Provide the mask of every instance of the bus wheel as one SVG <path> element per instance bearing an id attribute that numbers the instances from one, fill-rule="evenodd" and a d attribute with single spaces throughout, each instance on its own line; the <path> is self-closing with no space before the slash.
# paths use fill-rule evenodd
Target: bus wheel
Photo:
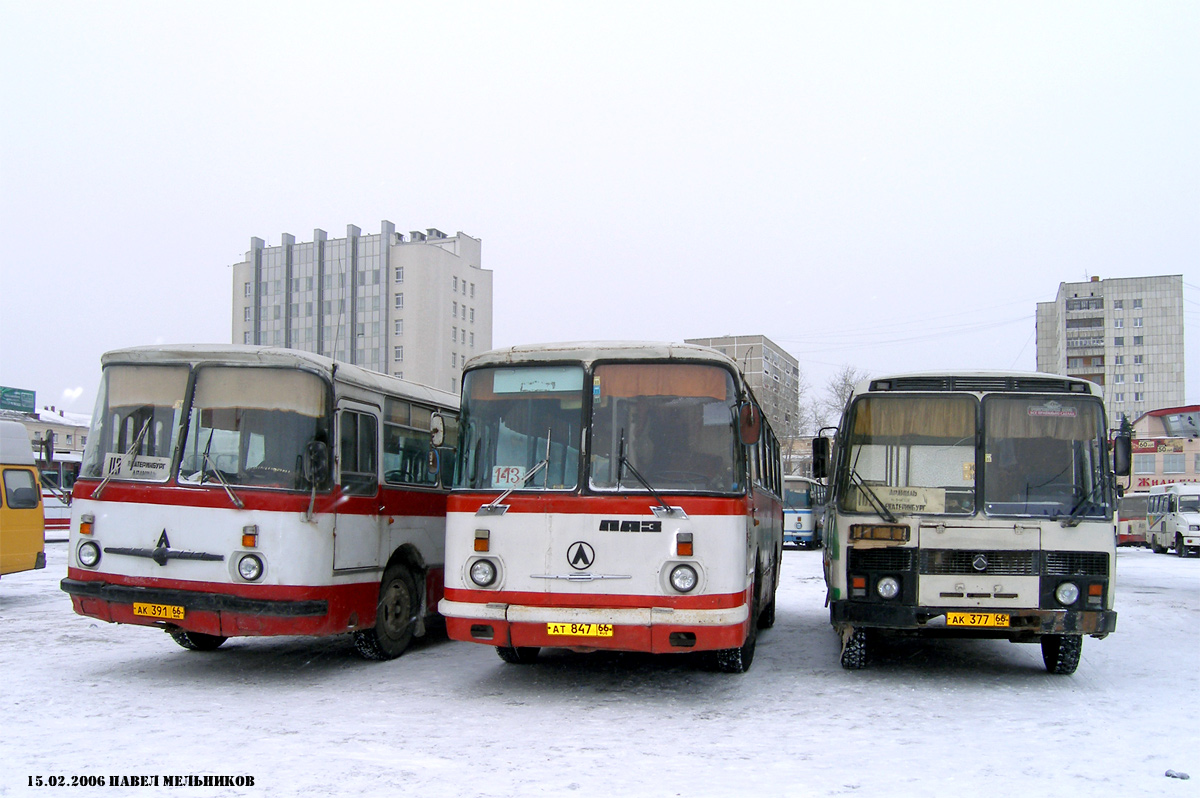
<path id="1" fill-rule="evenodd" d="M 757 624 L 758 629 L 768 629 L 774 626 L 776 618 L 776 595 L 773 589 L 770 600 L 763 608 L 760 613 Z"/>
<path id="2" fill-rule="evenodd" d="M 1186 557 L 1187 549 L 1183 541 L 1182 535 L 1177 533 L 1175 543 L 1175 552 L 1178 557 Z"/>
<path id="3" fill-rule="evenodd" d="M 496 648 L 497 653 L 504 662 L 511 664 L 531 664 L 535 662 L 540 651 L 540 647 L 519 647 L 505 646 Z"/>
<path id="4" fill-rule="evenodd" d="M 227 639 L 226 637 L 186 631 L 181 629 L 169 629 L 169 634 L 176 643 L 185 649 L 197 651 L 212 651 L 221 646 Z"/>
<path id="5" fill-rule="evenodd" d="M 1083 639 L 1081 635 L 1043 635 L 1040 640 L 1044 663 L 1047 671 L 1054 674 L 1067 675 L 1073 674 L 1076 670 L 1080 659 Z"/>
<path id="6" fill-rule="evenodd" d="M 844 639 L 840 662 L 843 668 L 849 670 L 860 670 L 866 667 L 868 659 L 868 635 L 866 629 L 856 628 Z"/>
<path id="7" fill-rule="evenodd" d="M 418 595 L 412 576 L 404 566 L 397 564 L 386 569 L 380 587 L 380 594 L 375 627 L 368 629 L 356 631 L 354 635 L 355 650 L 365 659 L 379 661 L 397 658 L 406 650 L 412 640 L 417 617 Z"/>
<path id="8" fill-rule="evenodd" d="M 716 661 L 718 670 L 725 673 L 744 673 L 749 670 L 753 660 L 756 647 L 757 632 L 761 615 L 756 618 L 752 613 L 749 625 L 749 630 L 747 638 L 741 647 L 721 650 L 716 651 Z M 757 609 L 757 597 L 751 606 Z M 752 590 L 752 595 L 756 595 L 756 590 Z"/>

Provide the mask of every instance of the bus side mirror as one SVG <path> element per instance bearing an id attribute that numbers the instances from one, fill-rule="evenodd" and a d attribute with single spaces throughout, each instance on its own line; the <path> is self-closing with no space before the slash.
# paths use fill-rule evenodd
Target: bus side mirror
<path id="1" fill-rule="evenodd" d="M 327 445 L 321 441 L 314 440 L 307 443 L 304 450 L 302 466 L 305 480 L 314 486 L 325 483 L 329 475 L 329 451 Z"/>
<path id="2" fill-rule="evenodd" d="M 812 440 L 812 474 L 815 479 L 822 479 L 827 478 L 829 453 L 829 439 L 825 437 L 817 437 Z"/>
<path id="3" fill-rule="evenodd" d="M 1114 465 L 1114 473 L 1118 476 L 1129 476 L 1131 471 L 1131 437 L 1127 434 L 1120 434 L 1115 438 L 1113 451 Z"/>
<path id="4" fill-rule="evenodd" d="M 437 413 L 433 413 L 430 425 L 432 447 L 441 447 L 445 441 L 445 422 L 443 417 Z"/>
<path id="5" fill-rule="evenodd" d="M 758 443 L 761 433 L 762 418 L 759 410 L 753 403 L 744 402 L 739 405 L 738 414 L 738 431 L 742 445 L 753 445 Z"/>

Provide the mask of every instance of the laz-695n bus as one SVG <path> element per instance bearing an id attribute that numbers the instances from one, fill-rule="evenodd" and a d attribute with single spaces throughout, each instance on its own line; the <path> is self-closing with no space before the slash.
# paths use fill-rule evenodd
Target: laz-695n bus
<path id="1" fill-rule="evenodd" d="M 741 673 L 751 665 L 758 629 L 773 625 L 782 546 L 779 446 L 733 360 L 710 348 L 680 344 L 597 343 L 513 347 L 476 356 L 465 366 L 456 477 L 448 508 L 446 590 L 440 606 L 451 638 L 494 646 L 507 663 L 531 663 L 542 647 L 649 652 L 715 652 L 719 669 Z"/>
<path id="2" fill-rule="evenodd" d="M 1114 630 L 1115 516 L 1117 494 L 1100 388 L 1088 381 L 1052 375 L 980 372 L 963 374 L 921 374 L 871 379 L 856 386 L 843 412 L 832 453 L 827 437 L 814 440 L 814 473 L 830 475 L 824 562 L 832 623 L 843 639 L 841 664 L 850 670 L 865 667 L 872 639 L 880 633 L 988 637 L 1040 643 L 1046 669 L 1064 675 L 1077 668 L 1084 634 L 1102 638 Z M 1129 437 L 1119 435 L 1114 446 L 1117 474 L 1129 473 Z"/>
<path id="3" fill-rule="evenodd" d="M 61 583 L 78 613 L 111 622 L 162 627 L 184 648 L 209 651 L 233 636 L 354 634 L 356 650 L 370 660 L 398 657 L 434 613 L 443 585 L 445 501 L 436 438 L 456 421 L 458 397 L 302 351 L 248 346 L 175 346 L 124 349 L 107 353 L 82 469 L 73 489 L 68 575 Z"/>

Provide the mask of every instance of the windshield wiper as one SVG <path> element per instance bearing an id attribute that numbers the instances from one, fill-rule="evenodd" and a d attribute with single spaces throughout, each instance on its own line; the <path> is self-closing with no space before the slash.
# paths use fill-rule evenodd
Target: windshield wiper
<path id="1" fill-rule="evenodd" d="M 857 461 L 862 452 L 861 447 L 856 454 L 854 463 L 850 465 L 848 477 L 851 483 L 860 489 L 867 498 L 872 507 L 876 509 L 886 522 L 893 524 L 897 523 L 898 519 L 883 503 L 875 493 L 862 479 L 858 474 L 856 470 Z"/>
<path id="2" fill-rule="evenodd" d="M 104 489 L 118 472 L 125 470 L 130 458 L 140 447 L 142 441 L 149 427 L 151 419 L 148 417 L 143 424 L 136 438 L 122 455 L 120 463 L 116 469 L 110 471 L 103 479 L 92 494 L 92 498 L 98 498 Z"/>
<path id="3" fill-rule="evenodd" d="M 201 456 L 201 465 L 199 475 L 199 484 L 203 486 L 207 473 L 207 467 L 211 466 L 212 472 L 218 482 L 238 509 L 244 509 L 244 503 L 234 492 L 220 470 L 212 460 L 209 455 L 215 430 L 215 426 L 210 431 L 205 448 Z"/>
<path id="4" fill-rule="evenodd" d="M 663 500 L 659 494 L 631 463 L 625 455 L 625 437 L 624 432 L 622 428 L 619 444 L 619 450 L 617 484 L 618 491 L 620 487 L 621 477 L 626 467 L 633 474 L 638 481 L 654 498 L 661 506 L 662 513 L 656 506 L 651 508 L 656 516 L 666 515 L 670 516 L 676 513 L 682 514 L 686 518 L 686 513 L 679 507 L 672 507 Z"/>
<path id="5" fill-rule="evenodd" d="M 1100 483 L 1098 482 L 1093 485 L 1092 490 L 1085 496 L 1073 507 L 1066 519 L 1059 519 L 1062 527 L 1073 527 L 1077 526 L 1081 519 L 1085 509 L 1088 505 L 1092 504 L 1097 491 L 1100 487 Z"/>
<path id="6" fill-rule="evenodd" d="M 500 494 L 497 498 L 490 503 L 481 506 L 476 514 L 503 514 L 508 509 L 507 505 L 502 504 L 503 500 L 509 496 L 516 488 L 524 487 L 533 476 L 543 469 L 548 468 L 550 460 L 551 444 L 551 429 L 547 429 L 545 458 L 538 463 L 519 480 L 518 484 L 511 486 Z"/>

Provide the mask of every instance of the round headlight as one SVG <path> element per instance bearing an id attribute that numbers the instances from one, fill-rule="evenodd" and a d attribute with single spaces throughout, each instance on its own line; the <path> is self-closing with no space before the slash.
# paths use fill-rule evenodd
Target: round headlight
<path id="1" fill-rule="evenodd" d="M 678 591 L 684 593 L 689 592 L 695 588 L 698 582 L 698 575 L 694 568 L 688 565 L 678 565 L 670 572 L 670 581 L 672 586 Z"/>
<path id="2" fill-rule="evenodd" d="M 240 576 L 247 581 L 254 581 L 260 578 L 263 572 L 263 563 L 257 555 L 249 554 L 242 557 L 238 563 L 238 571 Z"/>
<path id="3" fill-rule="evenodd" d="M 1055 589 L 1055 597 L 1059 603 L 1065 606 L 1074 604 L 1077 600 L 1080 594 L 1078 586 L 1071 582 L 1063 582 Z"/>
<path id="4" fill-rule="evenodd" d="M 495 582 L 497 573 L 495 565 L 489 560 L 481 559 L 474 562 L 471 566 L 469 571 L 471 580 L 478 586 L 482 587 L 486 587 L 491 585 Z"/>
<path id="5" fill-rule="evenodd" d="M 898 580 L 893 577 L 888 576 L 883 578 L 878 581 L 876 588 L 878 595 L 886 600 L 890 600 L 895 598 L 899 595 L 900 587 Z"/>
<path id="6" fill-rule="evenodd" d="M 77 551 L 78 558 L 81 564 L 86 567 L 95 567 L 99 562 L 101 558 L 101 554 L 99 546 L 95 542 L 87 541 L 80 545 Z"/>

